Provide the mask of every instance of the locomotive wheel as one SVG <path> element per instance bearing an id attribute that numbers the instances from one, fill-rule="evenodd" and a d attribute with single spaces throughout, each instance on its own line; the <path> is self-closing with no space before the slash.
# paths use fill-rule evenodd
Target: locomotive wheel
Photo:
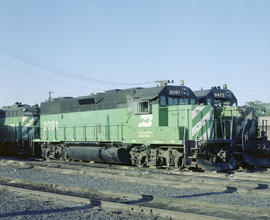
<path id="1" fill-rule="evenodd" d="M 179 168 L 180 170 L 184 168 L 184 161 L 182 157 L 176 157 L 174 162 L 175 164 L 175 168 Z"/>
<path id="2" fill-rule="evenodd" d="M 41 147 L 41 157 L 46 160 L 48 159 L 49 154 L 49 150 L 47 146 L 48 145 L 42 144 Z"/>
<path id="3" fill-rule="evenodd" d="M 45 148 L 47 149 L 43 149 L 42 152 L 42 158 L 46 160 L 50 159 L 49 158 L 50 153 L 49 149 Z"/>
<path id="4" fill-rule="evenodd" d="M 136 167 L 137 166 L 139 168 L 141 168 L 146 167 L 147 163 L 146 156 L 144 156 L 142 157 L 137 159 Z"/>
<path id="5" fill-rule="evenodd" d="M 65 145 L 61 145 L 61 155 L 60 160 L 63 160 L 68 161 L 69 159 L 66 152 L 67 147 Z"/>
<path id="6" fill-rule="evenodd" d="M 61 148 L 57 146 L 56 148 L 55 146 L 54 157 L 56 159 L 60 159 L 62 155 Z"/>

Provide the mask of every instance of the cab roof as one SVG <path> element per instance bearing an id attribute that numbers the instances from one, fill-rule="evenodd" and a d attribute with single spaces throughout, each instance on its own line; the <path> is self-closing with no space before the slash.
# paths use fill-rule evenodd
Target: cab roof
<path id="1" fill-rule="evenodd" d="M 225 88 L 221 89 L 220 87 L 212 87 L 211 89 L 207 89 L 203 90 L 193 91 L 194 93 L 197 97 L 198 102 L 201 103 L 207 104 L 207 99 L 211 98 L 212 99 L 220 100 L 225 101 L 230 101 L 231 105 L 236 104 L 237 106 L 237 99 L 231 90 Z"/>
<path id="2" fill-rule="evenodd" d="M 83 111 L 94 110 L 111 109 L 120 108 L 132 101 L 136 101 L 145 100 L 155 101 L 159 96 L 188 97 L 196 99 L 196 97 L 190 88 L 183 86 L 179 86 L 165 85 L 167 86 L 162 86 L 147 88 L 141 88 L 141 87 L 125 89 L 121 90 L 121 89 L 108 90 L 103 93 L 98 93 L 74 98 L 70 97 L 63 97 L 57 98 L 51 101 L 48 101 L 41 103 L 41 113 L 48 114 Z"/>

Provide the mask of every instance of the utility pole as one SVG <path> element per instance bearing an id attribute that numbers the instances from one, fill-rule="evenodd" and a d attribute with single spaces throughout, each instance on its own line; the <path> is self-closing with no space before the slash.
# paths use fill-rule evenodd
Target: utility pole
<path id="1" fill-rule="evenodd" d="M 52 102 L 53 101 L 52 94 L 55 92 L 49 91 L 48 92 L 49 95 L 48 102 Z"/>

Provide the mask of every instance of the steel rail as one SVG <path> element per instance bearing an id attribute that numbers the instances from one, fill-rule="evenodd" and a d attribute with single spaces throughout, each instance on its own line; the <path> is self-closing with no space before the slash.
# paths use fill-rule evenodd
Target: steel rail
<path id="1" fill-rule="evenodd" d="M 171 217 L 174 219 L 220 219 L 224 218 L 229 219 L 250 219 L 263 218 L 265 219 L 270 218 L 270 210 L 266 208 L 247 207 L 243 206 L 209 202 L 203 201 L 192 200 L 181 198 L 160 197 L 156 196 L 135 194 L 97 190 L 93 190 L 85 188 L 77 188 L 51 184 L 47 184 L 23 180 L 6 178 L 0 177 L 0 187 L 6 187 L 12 189 L 14 189 L 9 187 L 15 187 L 15 189 L 29 193 L 33 191 L 35 194 L 44 193 L 41 195 L 52 195 L 50 193 L 58 198 L 62 195 L 65 196 L 73 196 L 68 198 L 73 198 L 69 201 L 74 201 L 73 197 L 77 198 L 86 199 L 85 201 L 89 202 L 90 201 L 104 204 L 103 208 L 116 207 L 120 207 L 120 209 L 148 214 L 157 215 L 164 217 Z"/>
<path id="2" fill-rule="evenodd" d="M 137 174 L 132 174 L 126 170 L 121 170 L 121 173 L 116 172 L 114 171 L 111 173 L 104 170 L 103 171 L 99 170 L 98 173 L 95 168 L 87 167 L 77 167 L 74 169 L 63 167 L 55 162 L 52 164 L 46 164 L 50 166 L 44 166 L 44 164 L 34 163 L 24 163 L 21 162 L 17 163 L 8 163 L 11 167 L 22 169 L 28 169 L 33 168 L 46 171 L 53 172 L 57 172 L 70 174 L 84 176 L 92 176 L 110 179 L 117 179 L 124 174 L 126 181 L 155 185 L 174 185 L 174 187 L 186 188 L 196 188 L 215 191 L 218 190 L 225 191 L 229 188 L 233 189 L 239 193 L 248 194 L 260 195 L 265 196 L 270 196 L 270 184 L 268 181 L 262 182 L 264 179 L 263 177 L 259 178 L 255 180 L 241 181 L 231 181 L 227 178 L 212 177 L 206 176 L 199 176 L 185 175 L 187 176 L 172 175 L 156 176 L 157 174 L 148 173 L 143 175 Z M 151 179 L 151 181 L 144 181 L 147 179 Z M 261 182 L 258 182 L 258 179 L 260 179 Z M 237 179 L 237 176 L 234 178 Z"/>
<path id="3" fill-rule="evenodd" d="M 147 207 L 138 205 L 134 205 L 126 204 L 115 202 L 111 202 L 94 199 L 89 198 L 89 199 L 79 197 L 75 196 L 57 194 L 55 193 L 45 192 L 33 190 L 10 186 L 0 185 L 0 187 L 11 192 L 22 193 L 27 195 L 31 195 L 43 197 L 51 199 L 55 199 L 63 201 L 78 203 L 83 204 L 88 204 L 92 206 L 96 206 L 101 207 L 104 209 L 111 209 L 124 210 L 128 212 L 133 212 L 148 215 L 166 217 L 170 217 L 171 219 L 182 220 L 187 220 L 185 219 L 194 220 L 221 220 L 225 218 L 222 218 L 195 214 L 164 209 Z"/>

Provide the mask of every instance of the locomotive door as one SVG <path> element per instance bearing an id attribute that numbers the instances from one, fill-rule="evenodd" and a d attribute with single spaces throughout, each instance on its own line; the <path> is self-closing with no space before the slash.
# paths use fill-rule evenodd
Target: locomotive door
<path id="1" fill-rule="evenodd" d="M 188 135 L 189 119 L 189 114 L 190 114 L 189 110 L 186 105 L 186 107 L 184 108 L 178 109 L 177 114 L 178 125 L 179 133 L 179 140 L 183 140 L 184 141 L 188 138 L 189 134 Z"/>
<path id="2" fill-rule="evenodd" d="M 160 106 L 159 109 L 159 126 L 168 126 L 168 107 L 166 106 Z"/>

